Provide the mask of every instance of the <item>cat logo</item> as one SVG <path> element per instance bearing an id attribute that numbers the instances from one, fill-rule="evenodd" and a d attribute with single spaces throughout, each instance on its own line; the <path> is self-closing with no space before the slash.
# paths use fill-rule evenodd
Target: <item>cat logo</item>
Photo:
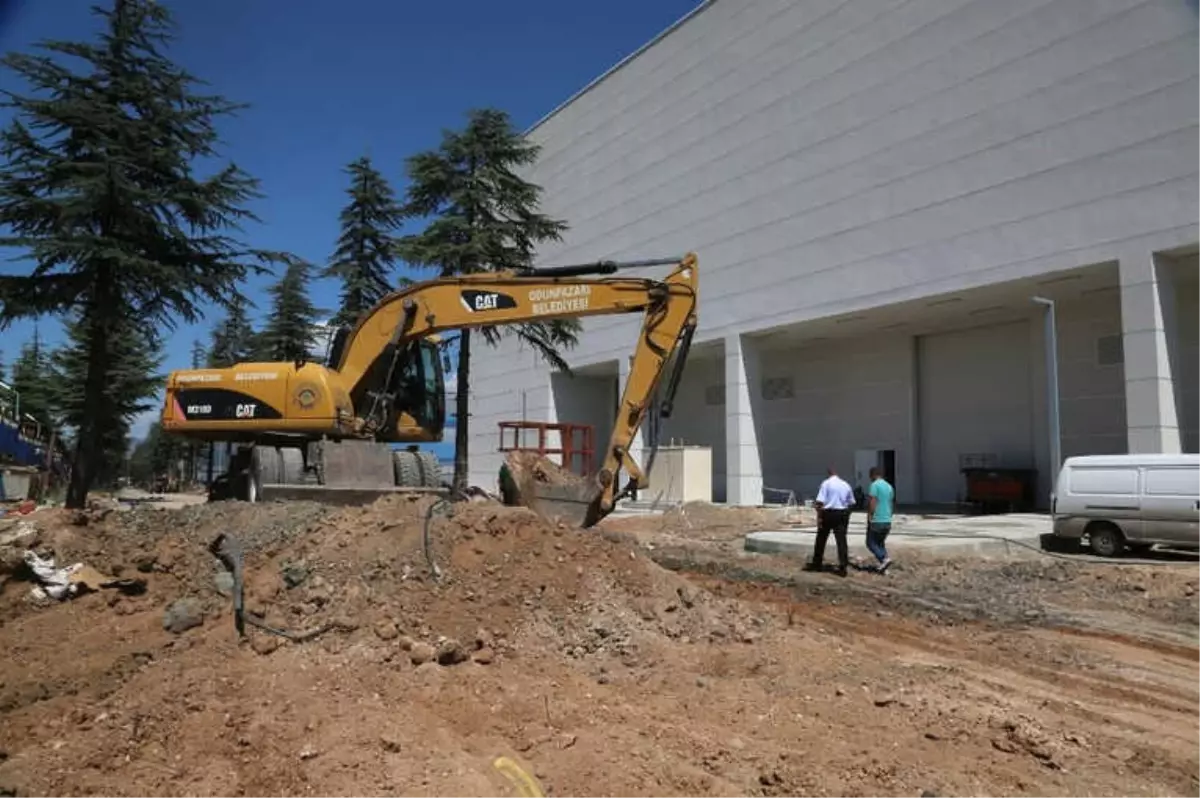
<path id="1" fill-rule="evenodd" d="M 471 313 L 487 312 L 504 309 L 512 309 L 517 307 L 516 301 L 510 296 L 502 293 L 476 290 L 462 290 L 460 299 L 465 309 Z"/>
<path id="2" fill-rule="evenodd" d="M 254 418 L 257 409 L 257 405 L 252 403 L 247 404 L 237 404 L 235 410 L 235 416 L 240 419 L 245 418 Z"/>

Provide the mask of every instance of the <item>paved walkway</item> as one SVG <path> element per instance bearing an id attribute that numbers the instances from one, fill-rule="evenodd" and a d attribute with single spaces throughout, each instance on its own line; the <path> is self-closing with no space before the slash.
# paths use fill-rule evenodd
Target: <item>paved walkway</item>
<path id="1" fill-rule="evenodd" d="M 920 550 L 949 554 L 1009 555 L 1020 550 L 1023 545 L 1038 548 L 1041 535 L 1051 532 L 1051 521 L 1048 515 L 1032 514 L 1010 514 L 982 516 L 897 516 L 886 544 L 889 551 Z M 747 551 L 808 557 L 812 549 L 817 528 L 813 525 L 784 530 L 749 533 L 745 538 L 744 546 Z M 853 513 L 849 527 L 851 549 L 861 554 L 865 549 L 865 513 Z M 836 550 L 832 538 L 827 544 L 827 556 Z"/>

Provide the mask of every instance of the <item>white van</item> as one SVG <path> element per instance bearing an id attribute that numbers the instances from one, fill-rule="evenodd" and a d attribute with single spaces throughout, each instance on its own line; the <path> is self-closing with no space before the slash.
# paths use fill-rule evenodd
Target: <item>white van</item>
<path id="1" fill-rule="evenodd" d="M 1086 536 L 1092 551 L 1103 556 L 1117 556 L 1127 549 L 1135 552 L 1144 551 L 1157 544 L 1178 548 L 1200 549 L 1200 454 L 1147 454 L 1143 455 L 1097 455 L 1070 457 L 1062 464 L 1052 497 L 1053 534 L 1056 539 L 1077 543 Z"/>

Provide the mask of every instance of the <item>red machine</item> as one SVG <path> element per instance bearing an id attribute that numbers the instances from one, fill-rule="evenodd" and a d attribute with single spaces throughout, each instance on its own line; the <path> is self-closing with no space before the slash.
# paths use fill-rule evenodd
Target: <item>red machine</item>
<path id="1" fill-rule="evenodd" d="M 568 423 L 558 423 L 527 421 L 500 421 L 499 426 L 500 440 L 499 451 L 506 453 L 516 451 L 534 452 L 542 456 L 561 455 L 560 465 L 567 470 L 584 477 L 590 476 L 593 471 L 594 449 L 594 429 L 592 425 Z M 557 432 L 561 445 L 557 447 L 548 447 L 548 439 L 553 432 Z M 525 442 L 531 437 L 536 437 L 537 445 L 529 445 Z"/>

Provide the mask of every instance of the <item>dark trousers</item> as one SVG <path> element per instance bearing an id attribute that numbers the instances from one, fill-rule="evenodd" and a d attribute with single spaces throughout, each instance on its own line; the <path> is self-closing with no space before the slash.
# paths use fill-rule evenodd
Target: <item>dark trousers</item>
<path id="1" fill-rule="evenodd" d="M 848 554 L 847 531 L 850 515 L 850 511 L 846 509 L 825 509 L 821 511 L 818 529 L 814 547 L 812 565 L 818 568 L 822 565 L 826 543 L 830 533 L 834 533 L 837 549 L 839 569 L 845 571 L 848 567 Z"/>

